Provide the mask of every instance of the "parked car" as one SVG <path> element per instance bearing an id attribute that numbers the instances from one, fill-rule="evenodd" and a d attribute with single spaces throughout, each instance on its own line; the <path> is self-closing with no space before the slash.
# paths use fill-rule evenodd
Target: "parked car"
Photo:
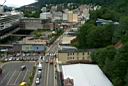
<path id="1" fill-rule="evenodd" d="M 36 84 L 39 84 L 40 82 L 39 78 L 36 78 Z"/>
<path id="2" fill-rule="evenodd" d="M 19 58 L 16 58 L 17 61 L 19 61 Z"/>
<path id="3" fill-rule="evenodd" d="M 21 68 L 22 71 L 26 69 L 26 66 L 24 65 L 22 65 Z"/>
<path id="4" fill-rule="evenodd" d="M 11 57 L 10 56 L 9 61 L 12 61 L 13 57 Z"/>
<path id="5" fill-rule="evenodd" d="M 7 57 L 6 59 L 5 57 L 4 61 L 8 61 Z"/>
<path id="6" fill-rule="evenodd" d="M 37 74 L 37 78 L 39 78 L 40 80 L 41 76 L 41 73 L 38 72 Z"/>

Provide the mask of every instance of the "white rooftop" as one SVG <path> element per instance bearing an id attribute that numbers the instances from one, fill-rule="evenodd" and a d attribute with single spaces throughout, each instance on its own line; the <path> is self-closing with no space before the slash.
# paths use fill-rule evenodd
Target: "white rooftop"
<path id="1" fill-rule="evenodd" d="M 74 80 L 74 86 L 113 86 L 109 79 L 105 76 L 101 70 L 97 65 L 85 64 L 74 64 L 72 65 L 63 65 L 62 68 L 64 76 L 64 79 L 68 78 L 68 77 Z"/>

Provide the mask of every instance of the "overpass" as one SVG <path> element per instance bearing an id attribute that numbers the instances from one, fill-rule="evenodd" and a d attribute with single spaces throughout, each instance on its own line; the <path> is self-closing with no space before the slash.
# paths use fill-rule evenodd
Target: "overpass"
<path id="1" fill-rule="evenodd" d="M 18 31 L 19 30 L 21 29 L 19 28 L 17 28 L 13 30 L 1 36 L 0 35 L 0 40 L 4 39 L 5 38 Z"/>

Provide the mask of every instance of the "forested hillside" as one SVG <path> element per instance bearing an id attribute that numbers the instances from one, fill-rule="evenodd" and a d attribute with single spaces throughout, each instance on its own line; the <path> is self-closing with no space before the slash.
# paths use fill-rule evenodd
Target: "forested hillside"
<path id="1" fill-rule="evenodd" d="M 103 4 L 101 9 L 99 10 L 89 12 L 91 13 L 90 20 L 88 21 L 82 26 L 81 27 L 78 33 L 78 42 L 77 46 L 80 48 L 99 48 L 94 52 L 93 52 L 91 56 L 93 61 L 101 67 L 101 68 L 108 77 L 112 82 L 114 86 L 128 86 L 128 1 L 126 0 L 112 0 L 114 1 L 108 0 L 104 0 L 104 1 L 108 1 L 110 3 L 109 1 L 113 2 L 111 3 L 113 4 Z M 105 25 L 97 26 L 96 22 L 97 18 L 105 19 L 107 20 L 111 20 L 115 22 L 119 22 L 119 24 L 118 25 L 110 24 Z M 101 1 L 103 0 L 98 0 Z"/>

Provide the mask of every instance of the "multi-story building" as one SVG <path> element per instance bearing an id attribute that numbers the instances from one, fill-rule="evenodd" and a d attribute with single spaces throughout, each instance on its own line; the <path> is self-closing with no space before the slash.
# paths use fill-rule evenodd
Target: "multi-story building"
<path id="1" fill-rule="evenodd" d="M 73 20 L 73 11 L 69 11 L 68 14 L 68 22 L 72 22 Z"/>
<path id="2" fill-rule="evenodd" d="M 27 19 L 29 18 L 23 18 L 25 19 L 21 19 L 20 24 L 20 28 L 23 29 L 31 30 L 44 29 L 53 29 L 54 28 L 54 24 L 52 23 L 50 19 L 43 19 L 35 18 L 31 18 Z"/>
<path id="3" fill-rule="evenodd" d="M 91 62 L 91 58 L 90 55 L 93 50 L 94 49 L 88 50 L 79 50 L 71 49 L 73 50 L 69 49 L 70 50 L 66 49 L 68 50 L 60 50 L 58 53 L 58 58 L 59 62 L 63 63 L 74 62 L 72 61 L 76 62 L 83 61 L 87 62 Z"/>
<path id="4" fill-rule="evenodd" d="M 44 12 L 40 14 L 40 19 L 51 19 L 52 17 L 52 16 L 51 12 Z"/>

